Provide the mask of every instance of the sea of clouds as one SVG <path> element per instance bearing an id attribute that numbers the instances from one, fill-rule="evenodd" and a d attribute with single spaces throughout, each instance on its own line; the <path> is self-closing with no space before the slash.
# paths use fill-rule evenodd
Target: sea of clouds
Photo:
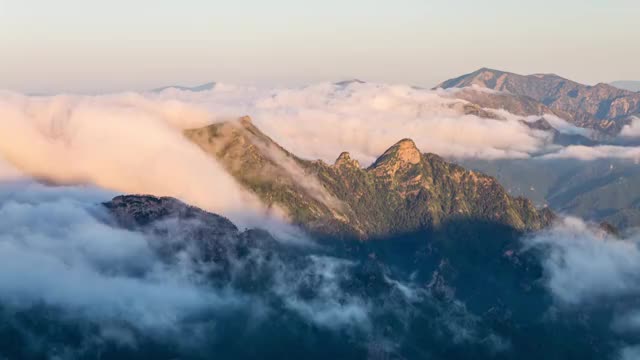
<path id="1" fill-rule="evenodd" d="M 129 93 L 92 96 L 73 95 L 31 96 L 9 92 L 0 92 L 0 301 L 18 307 L 42 303 L 69 308 L 78 316 L 131 321 L 145 328 L 174 323 L 196 310 L 240 306 L 247 299 L 201 286 L 191 268 L 167 267 L 155 257 L 144 235 L 105 225 L 98 203 L 122 192 L 174 196 L 189 203 L 227 216 L 242 226 L 283 225 L 277 214 L 269 213 L 255 196 L 244 189 L 213 159 L 183 137 L 180 131 L 249 114 L 259 128 L 287 149 L 304 158 L 333 161 L 341 151 L 348 151 L 365 166 L 398 140 L 411 137 L 422 151 L 436 153 L 449 158 L 571 158 L 585 161 L 604 158 L 639 159 L 639 147 L 610 145 L 561 147 L 552 143 L 552 134 L 526 126 L 518 116 L 497 110 L 498 120 L 463 114 L 464 102 L 450 97 L 447 93 L 404 86 L 362 83 L 332 84 L 326 83 L 298 88 L 267 89 L 219 84 L 209 91 L 195 92 L 168 89 L 161 92 Z M 607 298 L 621 298 L 640 295 L 640 254 L 637 235 L 617 240 L 572 218 L 547 231 L 528 238 L 526 246 L 544 248 L 549 256 L 543 261 L 548 289 L 564 307 Z M 306 270 L 322 278 L 320 302 L 298 302 L 287 285 L 275 290 L 291 309 L 324 327 L 355 323 L 367 328 L 368 310 L 366 299 L 343 298 L 341 304 L 334 301 L 336 273 L 350 263 L 317 257 Z M 640 331 L 640 307 L 624 310 L 612 328 L 621 332 Z M 575 129 L 558 118 L 550 123 L 560 132 L 575 133 Z M 622 131 L 624 137 L 638 137 L 637 120 Z M 632 344 L 620 351 L 623 359 L 630 359 L 639 349 Z M 34 178 L 45 183 L 74 185 L 67 187 L 51 187 L 30 181 Z M 68 280 L 54 285 L 53 278 Z"/>
<path id="2" fill-rule="evenodd" d="M 493 111 L 499 119 L 489 119 L 464 113 L 465 102 L 451 97 L 452 91 L 434 91 L 399 85 L 348 82 L 339 84 L 325 83 L 296 88 L 269 89 L 219 84 L 207 91 L 193 92 L 170 88 L 160 92 L 126 93 L 90 96 L 76 95 L 33 96 L 0 91 L 0 177 L 16 177 L 18 173 L 57 183 L 87 183 L 124 193 L 148 193 L 173 196 L 202 207 L 231 216 L 234 220 L 246 223 L 247 209 L 253 209 L 253 218 L 261 217 L 265 211 L 255 197 L 243 190 L 221 166 L 182 136 L 181 131 L 249 114 L 260 129 L 290 151 L 304 158 L 333 162 L 340 152 L 348 151 L 365 166 L 371 163 L 390 146 L 402 138 L 412 138 L 422 151 L 435 153 L 448 158 L 500 159 L 505 158 L 571 158 L 585 160 L 608 158 L 639 159 L 640 147 L 607 145 L 562 147 L 554 144 L 550 133 L 530 128 L 523 123 L 535 121 L 536 117 L 521 118 L 501 110 Z M 575 133 L 577 129 L 561 119 L 549 117 L 550 123 L 560 132 Z M 635 127 L 632 123 L 622 132 L 625 137 L 633 136 Z"/>

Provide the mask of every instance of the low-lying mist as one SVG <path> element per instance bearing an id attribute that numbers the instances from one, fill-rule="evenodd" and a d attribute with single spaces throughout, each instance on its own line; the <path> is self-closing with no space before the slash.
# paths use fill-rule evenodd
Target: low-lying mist
<path id="1" fill-rule="evenodd" d="M 473 353 L 479 358 L 509 357 L 534 343 L 550 345 L 523 359 L 557 353 L 548 329 L 562 333 L 564 341 L 580 353 L 633 355 L 636 350 L 639 305 L 635 299 L 639 292 L 637 234 L 618 238 L 595 226 L 573 218 L 562 219 L 552 228 L 520 238 L 513 238 L 493 249 L 503 235 L 488 233 L 473 241 L 426 233 L 411 239 L 389 239 L 369 243 L 334 241 L 312 245 L 290 244 L 258 233 L 256 242 L 223 237 L 202 248 L 194 229 L 206 224 L 169 218 L 140 229 L 121 227 L 102 204 L 115 194 L 92 186 L 49 186 L 22 180 L 0 184 L 0 334 L 14 345 L 3 342 L 0 353 L 28 357 L 94 358 L 100 353 L 115 357 L 155 353 L 159 358 L 182 357 L 206 358 L 207 354 L 241 357 L 258 356 L 250 350 L 282 355 L 279 345 L 299 346 L 301 356 L 322 347 L 316 357 L 329 356 L 416 356 L 427 354 L 436 358 L 463 358 Z M 590 343 L 592 336 L 601 337 L 601 343 Z M 201 251 L 214 251 L 213 257 Z M 491 293 L 475 294 L 480 289 Z"/>
<path id="2" fill-rule="evenodd" d="M 493 352 L 493 345 L 481 344 L 491 332 L 479 327 L 479 321 L 460 304 L 438 301 L 428 290 L 404 275 L 368 258 L 333 251 L 328 248 L 279 242 L 267 236 L 250 245 L 224 238 L 216 241 L 213 251 L 224 255 L 206 261 L 193 230 L 204 224 L 168 218 L 141 231 L 119 227 L 102 203 L 114 194 L 94 187 L 54 187 L 23 181 L 0 185 L 0 322 L 0 332 L 7 341 L 1 341 L 0 355 L 30 358 L 45 355 L 51 358 L 89 358 L 102 354 L 143 354 L 150 349 L 163 352 L 162 358 L 176 354 L 206 358 L 213 353 L 251 355 L 251 345 L 260 349 L 277 348 L 277 342 L 270 345 L 268 341 L 282 341 L 289 346 L 300 341 L 312 341 L 300 349 L 314 349 L 322 338 L 328 341 L 326 352 L 318 351 L 318 357 L 332 353 L 366 353 L 369 346 L 380 347 L 380 351 L 394 352 L 405 337 L 414 315 L 427 310 L 440 318 L 430 325 L 441 333 L 442 340 L 454 335 L 460 343 L 481 346 Z M 379 329 L 380 321 L 388 318 L 393 331 Z M 234 341 L 249 345 L 235 349 Z"/>

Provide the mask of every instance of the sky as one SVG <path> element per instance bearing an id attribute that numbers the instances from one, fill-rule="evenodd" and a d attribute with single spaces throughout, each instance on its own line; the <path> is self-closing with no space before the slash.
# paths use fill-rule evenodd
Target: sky
<path id="1" fill-rule="evenodd" d="M 640 80 L 640 47 L 635 44 L 640 35 L 640 2 L 636 0 L 540 0 L 536 1 L 470 0 L 433 1 L 429 0 L 327 0 L 321 1 L 263 0 L 101 1 L 77 0 L 0 0 L 0 88 L 30 93 L 71 92 L 104 92 L 147 89 L 172 84 L 192 85 L 213 81 L 241 84 L 272 85 L 296 85 L 353 78 L 379 82 L 432 86 L 444 80 L 485 67 L 521 73 L 555 73 L 586 84 L 619 80 Z"/>

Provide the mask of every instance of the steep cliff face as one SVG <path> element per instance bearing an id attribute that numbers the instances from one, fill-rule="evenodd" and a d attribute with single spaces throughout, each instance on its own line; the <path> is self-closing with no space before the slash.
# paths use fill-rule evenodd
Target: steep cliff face
<path id="1" fill-rule="evenodd" d="M 578 126 L 597 130 L 611 135 L 619 133 L 622 127 L 630 122 L 630 116 L 640 114 L 640 93 L 625 90 L 601 83 L 594 86 L 588 86 L 551 74 L 537 74 L 525 76 L 501 71 L 483 68 L 460 77 L 448 80 L 438 85 L 439 88 L 461 88 L 475 86 L 511 94 L 515 97 L 508 101 L 500 99 L 498 95 L 486 95 L 461 92 L 463 98 L 483 106 L 497 108 L 504 108 L 516 113 L 527 108 L 526 115 L 537 114 L 547 108 L 553 113 L 573 123 Z M 539 103 L 537 109 L 530 104 L 531 99 Z"/>
<path id="2" fill-rule="evenodd" d="M 238 181 L 254 192 L 268 205 L 278 207 L 288 213 L 292 221 L 315 233 L 368 239 L 436 228 L 451 221 L 484 221 L 509 226 L 522 231 L 539 229 L 551 222 L 552 214 L 546 210 L 539 211 L 527 199 L 511 197 L 494 178 L 452 164 L 433 154 L 421 154 L 411 139 L 403 139 L 388 149 L 369 168 L 363 168 L 346 153 L 342 153 L 332 166 L 321 161 L 309 161 L 301 159 L 282 148 L 253 125 L 248 117 L 235 121 L 215 124 L 204 128 L 185 131 L 186 136 L 225 166 Z"/>

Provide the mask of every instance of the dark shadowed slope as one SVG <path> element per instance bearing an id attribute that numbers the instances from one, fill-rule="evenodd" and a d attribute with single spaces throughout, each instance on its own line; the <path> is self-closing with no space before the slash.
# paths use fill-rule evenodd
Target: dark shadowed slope
<path id="1" fill-rule="evenodd" d="M 326 237 L 320 246 L 283 245 L 261 229 L 241 231 L 226 219 L 172 199 L 149 196 L 120 196 L 78 219 L 73 234 L 50 227 L 41 229 L 57 238 L 47 243 L 47 261 L 24 264 L 24 275 L 17 280 L 24 291 L 2 293 L 0 304 L 0 357 L 10 359 L 276 359 L 288 357 L 310 359 L 431 359 L 436 360 L 489 359 L 612 359 L 624 339 L 612 332 L 613 310 L 625 302 L 602 302 L 570 309 L 557 308 L 547 288 L 542 263 L 547 257 L 543 248 L 524 249 L 517 231 L 501 223 L 469 219 L 448 219 L 437 229 L 370 241 L 346 241 Z M 32 268 L 54 269 L 41 298 Z M 14 240 L 3 231 L 3 250 L 26 241 L 19 229 Z M 90 275 L 86 278 L 73 277 L 71 297 L 59 296 L 69 289 L 68 269 Z M 56 220 L 51 211 L 38 212 L 40 222 Z M 109 237 L 95 238 L 96 229 L 110 228 Z M 134 256 L 122 252 L 132 241 L 136 243 Z M 78 230 L 88 242 L 73 242 Z M 116 257 L 96 257 L 98 248 Z M 384 164 L 396 155 L 392 152 L 380 158 Z M 59 260 L 63 267 L 50 268 L 51 260 Z M 86 246 L 97 241 L 99 247 Z M 351 162 L 344 155 L 341 162 Z M 2 284 L 12 283 L 5 277 Z"/>

